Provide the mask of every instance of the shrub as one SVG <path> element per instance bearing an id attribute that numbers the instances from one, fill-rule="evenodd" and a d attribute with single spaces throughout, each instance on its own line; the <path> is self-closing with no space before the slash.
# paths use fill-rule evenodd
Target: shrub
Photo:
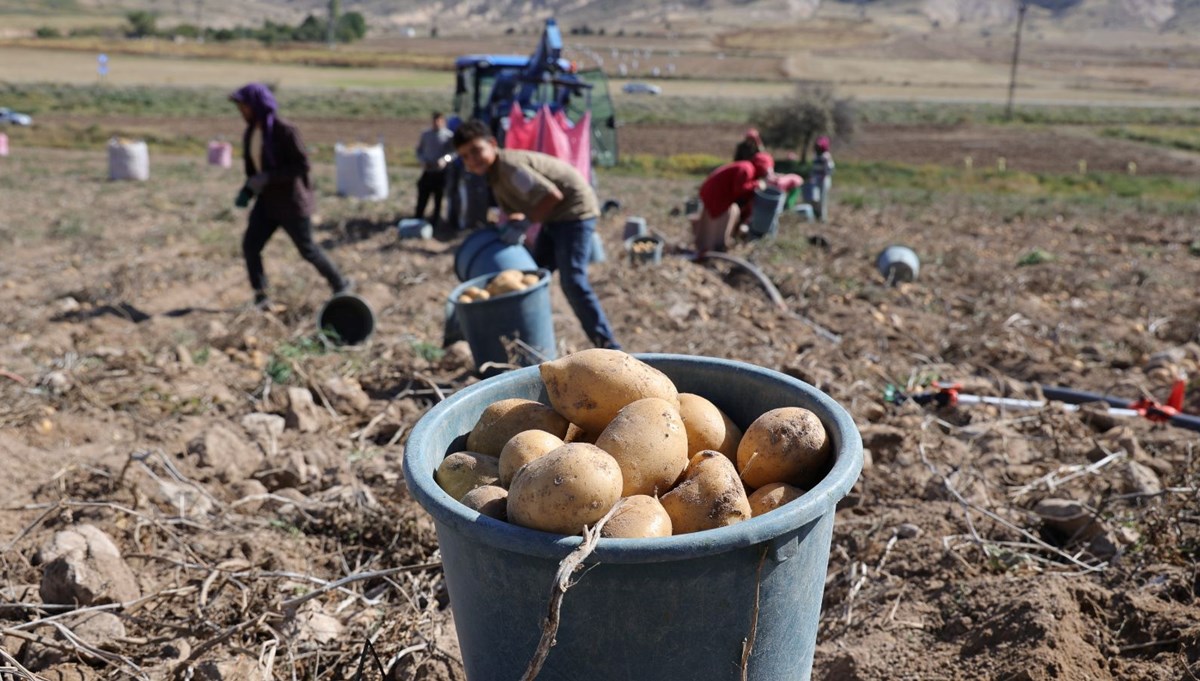
<path id="1" fill-rule="evenodd" d="M 759 130 L 765 144 L 772 147 L 799 150 L 802 162 L 807 160 L 807 154 L 815 139 L 821 135 L 835 135 L 846 141 L 853 135 L 855 125 L 855 107 L 851 100 L 837 99 L 833 88 L 830 84 L 822 82 L 800 83 L 791 97 L 781 102 L 769 105 L 754 112 L 750 120 Z"/>

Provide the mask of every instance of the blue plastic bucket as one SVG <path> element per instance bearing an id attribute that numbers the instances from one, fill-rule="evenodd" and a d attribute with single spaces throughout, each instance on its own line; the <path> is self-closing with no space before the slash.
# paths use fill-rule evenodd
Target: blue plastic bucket
<path id="1" fill-rule="evenodd" d="M 537 283 L 525 289 L 470 303 L 456 302 L 465 290 L 473 285 L 484 289 L 493 275 L 486 275 L 470 279 L 454 289 L 449 298 L 449 303 L 454 306 L 454 314 L 463 337 L 469 344 L 477 369 L 488 363 L 531 365 L 557 357 L 549 285 L 552 278 L 548 270 L 535 270 L 540 277 Z M 524 351 L 514 348 L 511 356 L 507 345 L 518 339 L 530 347 L 533 351 Z M 485 376 L 499 373 L 498 368 L 482 372 Z"/>
<path id="2" fill-rule="evenodd" d="M 773 187 L 767 187 L 756 190 L 751 218 L 749 225 L 750 232 L 759 237 L 775 236 L 778 225 L 778 218 L 786 199 L 786 194 L 777 188 Z"/>
<path id="3" fill-rule="evenodd" d="M 461 282 L 509 269 L 528 271 L 536 270 L 537 266 L 531 254 L 524 246 L 505 244 L 500 238 L 499 229 L 490 227 L 473 232 L 462 242 L 455 254 L 454 266 L 456 275 Z"/>
<path id="4" fill-rule="evenodd" d="M 368 339 L 373 333 L 375 326 L 375 318 L 371 307 L 365 300 L 351 293 L 341 293 L 334 296 L 323 305 L 317 316 L 317 326 L 319 331 L 329 331 L 337 343 L 347 345 L 356 345 Z"/>
<path id="5" fill-rule="evenodd" d="M 648 234 L 631 237 L 625 241 L 625 248 L 628 253 L 631 264 L 652 264 L 656 265 L 661 263 L 664 246 L 664 240 L 657 236 Z M 644 250 L 636 247 L 649 243 L 651 248 Z"/>
<path id="6" fill-rule="evenodd" d="M 542 681 L 660 681 L 669 679 L 740 680 L 743 643 L 754 632 L 745 678 L 757 681 L 805 681 L 810 678 L 836 505 L 856 481 L 863 463 L 861 438 L 849 414 L 829 396 L 794 378 L 753 365 L 713 358 L 652 354 L 638 357 L 667 374 L 681 391 L 707 396 L 743 429 L 764 411 L 783 406 L 802 406 L 817 413 L 833 440 L 834 464 L 826 477 L 803 497 L 771 513 L 724 528 L 664 539 L 602 539 L 563 600 L 557 639 L 538 678 Z M 557 565 L 582 539 L 530 530 L 482 516 L 452 499 L 433 479 L 433 472 L 447 454 L 459 450 L 483 410 L 500 399 L 518 397 L 548 402 L 537 367 L 531 367 L 486 380 L 453 395 L 426 414 L 411 432 L 403 457 L 404 478 L 415 499 L 434 517 L 450 600 L 467 677 L 472 681 L 520 678 L 539 641 Z"/>
<path id="7" fill-rule="evenodd" d="M 890 283 L 909 282 L 915 280 L 919 271 L 919 260 L 915 252 L 905 246 L 889 246 L 880 253 L 876 261 L 876 266 L 881 275 Z"/>

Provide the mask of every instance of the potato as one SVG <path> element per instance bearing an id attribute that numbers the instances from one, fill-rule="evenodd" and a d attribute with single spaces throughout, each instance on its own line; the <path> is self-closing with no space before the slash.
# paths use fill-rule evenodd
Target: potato
<path id="1" fill-rule="evenodd" d="M 756 419 L 746 430 L 738 447 L 737 462 L 742 480 L 753 490 L 773 482 L 783 482 L 810 490 L 826 474 L 831 458 L 832 446 L 823 425 L 813 412 L 800 407 L 786 407 L 768 411 Z"/>
<path id="2" fill-rule="evenodd" d="M 494 276 L 488 284 L 486 289 L 492 296 L 496 296 L 515 291 L 523 290 L 525 287 L 523 280 L 524 274 L 518 270 L 512 269 L 503 271 Z"/>
<path id="3" fill-rule="evenodd" d="M 536 401 L 519 398 L 510 398 L 489 405 L 483 412 L 468 436 L 467 443 L 468 450 L 492 456 L 499 457 L 505 445 L 517 433 L 528 430 L 542 430 L 562 439 L 566 434 L 569 423 L 553 409 Z"/>
<path id="4" fill-rule="evenodd" d="M 474 302 L 474 298 L 472 298 L 468 293 L 462 293 L 457 300 L 457 302 L 462 303 L 467 303 Z"/>
<path id="5" fill-rule="evenodd" d="M 460 500 L 471 490 L 477 487 L 496 484 L 499 477 L 499 461 L 497 457 L 483 455 L 472 451 L 464 451 L 451 454 L 444 459 L 435 471 L 434 479 L 453 499 Z"/>
<path id="6" fill-rule="evenodd" d="M 612 457 L 594 445 L 582 443 L 566 444 L 523 466 L 515 476 L 509 491 L 507 510 L 509 522 L 534 529 L 561 534 L 579 534 L 586 525 L 592 525 L 602 518 L 620 498 L 622 483 L 620 468 Z"/>
<path id="7" fill-rule="evenodd" d="M 690 461 L 684 474 L 684 480 L 675 488 L 661 498 L 661 503 L 671 519 L 674 534 L 679 535 L 727 526 L 751 518 L 751 511 L 746 493 L 733 462 L 719 452 L 708 450 L 696 454 Z"/>
<path id="8" fill-rule="evenodd" d="M 516 434 L 504 445 L 499 458 L 499 484 L 505 488 L 509 487 L 516 472 L 525 464 L 565 444 L 563 439 L 541 430 L 528 430 Z"/>
<path id="9" fill-rule="evenodd" d="M 631 403 L 620 410 L 596 440 L 595 445 L 610 454 L 620 466 L 623 480 L 622 496 L 647 495 L 660 495 L 666 493 L 675 483 L 688 465 L 688 443 L 684 425 L 674 405 L 660 398 L 645 398 Z"/>
<path id="10" fill-rule="evenodd" d="M 596 348 L 580 351 L 559 359 L 539 365 L 541 376 L 546 386 L 550 401 L 556 411 L 588 433 L 600 433 L 623 407 L 637 400 L 649 397 L 658 397 L 678 407 L 677 389 L 666 375 L 622 351 Z"/>
<path id="11" fill-rule="evenodd" d="M 725 413 L 704 397 L 689 393 L 680 393 L 679 398 L 680 408 L 679 412 L 687 432 L 689 458 L 699 452 L 710 449 L 720 452 L 736 463 L 738 445 L 742 436 L 742 432 Z"/>
<path id="12" fill-rule="evenodd" d="M 508 491 L 496 485 L 484 485 L 473 489 L 466 493 L 461 500 L 464 505 L 481 514 L 502 521 L 506 520 L 507 516 L 506 509 Z"/>
<path id="13" fill-rule="evenodd" d="M 522 281 L 526 287 L 532 286 L 538 283 L 540 280 L 538 275 L 534 273 L 528 273 L 523 276 Z"/>
<path id="14" fill-rule="evenodd" d="M 657 498 L 645 495 L 635 495 L 620 500 L 616 511 L 605 524 L 601 530 L 601 536 L 609 538 L 634 538 L 667 537 L 672 535 L 671 519 Z"/>
<path id="15" fill-rule="evenodd" d="M 795 500 L 804 494 L 805 490 L 786 483 L 769 483 L 754 491 L 748 499 L 753 517 L 757 517 Z"/>

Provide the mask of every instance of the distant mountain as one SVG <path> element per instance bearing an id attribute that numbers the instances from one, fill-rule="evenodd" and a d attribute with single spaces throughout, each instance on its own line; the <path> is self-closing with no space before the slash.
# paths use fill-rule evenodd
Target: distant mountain
<path id="1" fill-rule="evenodd" d="M 922 18 L 937 27 L 1001 24 L 1014 22 L 1019 0 L 486 0 L 341 0 L 342 10 L 364 13 L 373 32 L 382 33 L 412 29 L 424 32 L 434 25 L 446 33 L 469 27 L 471 31 L 502 30 L 514 26 L 527 26 L 553 15 L 565 27 L 585 23 L 629 30 L 660 29 L 671 24 L 719 30 L 724 25 L 748 25 L 806 20 L 818 16 L 859 16 L 886 27 L 893 21 L 912 28 L 914 19 Z M 159 13 L 161 26 L 182 22 L 219 26 L 257 24 L 263 20 L 298 21 L 308 14 L 323 15 L 327 12 L 328 0 L 57 0 L 53 3 L 30 0 L 0 0 L 0 15 L 16 13 L 111 14 L 137 9 Z M 1196 31 L 1200 26 L 1200 0 L 1029 0 L 1032 15 L 1071 30 L 1137 30 Z"/>

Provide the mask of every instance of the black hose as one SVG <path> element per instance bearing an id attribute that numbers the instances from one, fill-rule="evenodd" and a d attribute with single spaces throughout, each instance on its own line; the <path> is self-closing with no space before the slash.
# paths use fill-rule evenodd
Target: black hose
<path id="1" fill-rule="evenodd" d="M 1114 408 L 1130 408 L 1131 402 L 1130 400 L 1057 386 L 1040 386 L 1042 393 L 1046 399 L 1073 404 L 1081 404 L 1093 402 L 1104 402 Z M 1172 425 L 1200 433 L 1200 416 L 1180 414 L 1166 416 L 1165 420 Z"/>

